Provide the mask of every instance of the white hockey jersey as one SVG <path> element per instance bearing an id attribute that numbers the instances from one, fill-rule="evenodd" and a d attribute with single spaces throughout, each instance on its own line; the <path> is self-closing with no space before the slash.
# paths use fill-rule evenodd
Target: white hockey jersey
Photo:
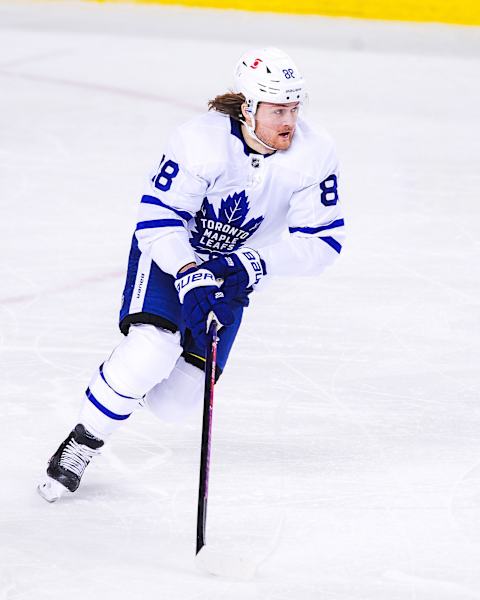
<path id="1" fill-rule="evenodd" d="M 291 146 L 286 150 L 267 155 L 257 154 L 246 145 L 238 122 L 220 113 L 210 112 L 190 120 L 176 129 L 167 144 L 157 171 L 152 177 L 140 203 L 139 216 L 135 235 L 142 253 L 148 253 L 163 271 L 175 276 L 180 268 L 191 262 L 201 262 L 216 254 L 229 253 L 244 245 L 256 249 L 265 261 L 268 275 L 317 275 L 338 256 L 342 247 L 344 228 L 338 194 L 338 169 L 336 153 L 331 138 L 325 133 L 319 134 L 312 131 L 305 121 L 299 118 Z"/>

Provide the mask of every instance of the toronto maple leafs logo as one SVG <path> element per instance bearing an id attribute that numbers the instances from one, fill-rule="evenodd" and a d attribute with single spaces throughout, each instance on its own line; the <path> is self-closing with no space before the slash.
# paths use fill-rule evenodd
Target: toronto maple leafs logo
<path id="1" fill-rule="evenodd" d="M 201 253 L 210 252 L 231 252 L 239 248 L 259 227 L 263 221 L 265 217 L 252 218 L 246 221 L 250 209 L 248 199 L 244 190 L 239 193 L 235 193 L 222 200 L 217 215 L 211 202 L 205 197 L 200 210 L 195 216 L 195 224 L 190 242 L 195 249 Z"/>

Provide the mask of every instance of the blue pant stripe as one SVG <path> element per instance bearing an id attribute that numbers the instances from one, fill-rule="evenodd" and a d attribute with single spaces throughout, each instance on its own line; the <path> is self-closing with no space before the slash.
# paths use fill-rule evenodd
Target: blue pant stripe
<path id="1" fill-rule="evenodd" d="M 108 417 L 114 420 L 125 420 L 132 414 L 130 413 L 126 415 L 121 415 L 114 413 L 101 404 L 94 396 L 88 387 L 85 393 L 88 399 L 95 407 Z"/>

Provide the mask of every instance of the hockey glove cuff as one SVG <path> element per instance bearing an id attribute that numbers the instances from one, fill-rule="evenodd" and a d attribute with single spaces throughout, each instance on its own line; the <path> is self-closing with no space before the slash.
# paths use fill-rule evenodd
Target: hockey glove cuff
<path id="1" fill-rule="evenodd" d="M 225 257 L 227 261 L 232 260 L 237 269 L 242 266 L 248 278 L 248 285 L 245 287 L 250 287 L 258 283 L 262 277 L 266 274 L 266 266 L 260 255 L 256 250 L 249 248 L 242 248 Z"/>
<path id="2" fill-rule="evenodd" d="M 180 303 L 183 304 L 185 297 L 189 292 L 198 287 L 215 287 L 219 289 L 220 285 L 216 280 L 214 275 L 211 271 L 204 268 L 199 268 L 193 267 L 185 271 L 178 274 L 175 282 L 175 286 L 179 296 Z"/>
<path id="3" fill-rule="evenodd" d="M 266 273 L 266 266 L 260 255 L 256 250 L 249 248 L 242 248 L 234 252 L 208 261 L 203 266 L 213 273 L 217 279 L 222 279 L 224 282 L 221 288 L 228 299 L 243 299 L 250 292 L 253 285 L 257 284 Z"/>
<path id="4" fill-rule="evenodd" d="M 202 351 L 205 347 L 207 342 L 207 323 L 210 313 L 214 314 L 220 325 L 228 326 L 234 322 L 234 316 L 232 311 L 225 300 L 224 293 L 219 289 L 220 283 L 215 280 L 215 276 L 208 269 L 200 268 L 193 268 L 179 274 L 175 283 L 182 309 L 182 316 L 196 343 Z"/>

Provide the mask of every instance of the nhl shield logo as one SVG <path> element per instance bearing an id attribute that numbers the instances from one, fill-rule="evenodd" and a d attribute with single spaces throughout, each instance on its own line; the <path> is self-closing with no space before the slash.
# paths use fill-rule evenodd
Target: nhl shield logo
<path id="1" fill-rule="evenodd" d="M 251 164 L 253 168 L 258 168 L 260 165 L 260 159 L 257 157 L 252 157 L 251 160 Z"/>

